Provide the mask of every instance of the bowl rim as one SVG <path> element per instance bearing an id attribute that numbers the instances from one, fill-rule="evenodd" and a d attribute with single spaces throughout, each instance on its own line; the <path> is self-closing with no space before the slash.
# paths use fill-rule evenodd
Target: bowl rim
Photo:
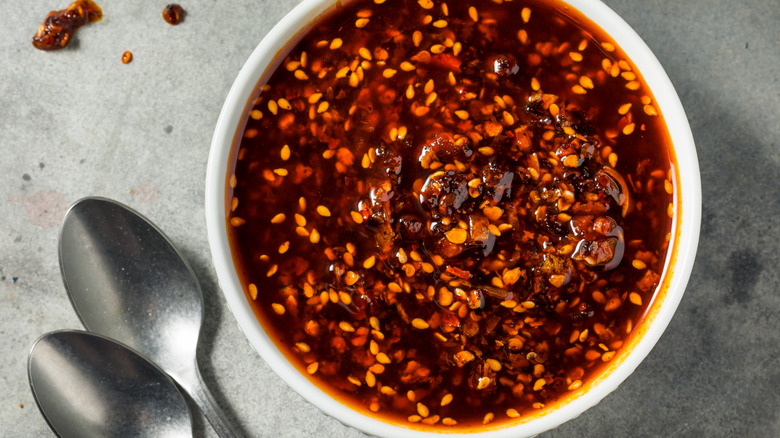
<path id="1" fill-rule="evenodd" d="M 205 210 L 209 245 L 220 288 L 240 328 L 252 346 L 268 365 L 294 390 L 322 411 L 347 425 L 377 436 L 429 437 L 445 433 L 450 436 L 478 435 L 483 438 L 503 438 L 535 435 L 554 428 L 578 416 L 599 402 L 618 387 L 636 368 L 649 353 L 669 324 L 682 298 L 692 270 L 698 243 L 701 218 L 701 187 L 698 161 L 692 133 L 680 99 L 659 61 L 641 38 L 620 16 L 599 0 L 554 0 L 576 9 L 611 36 L 641 73 L 652 92 L 667 125 L 676 157 L 677 191 L 674 196 L 673 242 L 668 252 L 663 277 L 667 286 L 658 303 L 652 304 L 651 319 L 643 323 L 646 332 L 633 335 L 636 341 L 631 349 L 622 354 L 623 360 L 594 381 L 589 389 L 526 421 L 505 424 L 480 432 L 432 432 L 405 428 L 369 417 L 340 402 L 312 383 L 291 364 L 264 331 L 247 300 L 235 269 L 227 236 L 226 213 L 226 187 L 228 163 L 237 129 L 258 82 L 276 57 L 300 31 L 332 6 L 340 4 L 342 0 L 305 0 L 296 6 L 271 29 L 254 50 L 238 74 L 227 96 L 216 125 L 208 159 L 205 192 Z"/>

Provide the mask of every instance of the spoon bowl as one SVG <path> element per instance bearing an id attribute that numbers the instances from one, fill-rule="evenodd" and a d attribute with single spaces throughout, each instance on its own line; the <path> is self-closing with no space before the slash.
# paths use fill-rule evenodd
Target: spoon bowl
<path id="1" fill-rule="evenodd" d="M 102 336 L 80 331 L 63 330 L 45 334 L 34 343 L 28 358 L 28 373 L 30 385 L 39 408 L 52 429 L 61 437 L 117 437 L 122 436 L 172 438 L 193 436 L 190 413 L 184 398 L 170 378 L 149 361 L 125 347 Z"/>
<path id="2" fill-rule="evenodd" d="M 203 299 L 200 286 L 190 266 L 161 230 L 137 212 L 117 202 L 108 199 L 91 197 L 79 200 L 70 207 L 62 223 L 59 240 L 59 259 L 63 280 L 73 307 L 87 330 L 119 341 L 150 359 L 175 380 L 192 398 L 221 438 L 236 436 L 201 379 L 197 361 L 197 345 L 203 317 Z"/>

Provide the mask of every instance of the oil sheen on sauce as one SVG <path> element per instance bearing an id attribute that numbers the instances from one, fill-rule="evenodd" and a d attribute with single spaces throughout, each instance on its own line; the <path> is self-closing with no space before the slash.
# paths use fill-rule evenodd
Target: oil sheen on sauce
<path id="1" fill-rule="evenodd" d="M 229 236 L 237 270 L 261 324 L 288 358 L 319 387 L 367 415 L 416 429 L 497 427 L 544 410 L 574 395 L 619 355 L 646 313 L 660 283 L 670 239 L 674 186 L 672 143 L 651 92 L 615 42 L 578 12 L 556 1 L 386 1 L 347 1 L 318 20 L 299 41 L 279 55 L 278 67 L 259 83 L 238 133 L 228 180 Z"/>

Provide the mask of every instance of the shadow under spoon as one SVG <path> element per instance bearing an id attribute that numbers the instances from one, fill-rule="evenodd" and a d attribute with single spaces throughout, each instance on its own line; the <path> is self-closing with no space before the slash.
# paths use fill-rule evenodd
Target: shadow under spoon
<path id="1" fill-rule="evenodd" d="M 59 239 L 59 257 L 62 276 L 72 304 L 79 318 L 88 330 L 116 340 L 134 349 L 154 362 L 188 393 L 220 437 L 237 437 L 203 382 L 198 367 L 196 353 L 203 316 L 203 298 L 201 288 L 190 266 L 160 229 L 132 209 L 112 200 L 92 197 L 79 200 L 70 207 L 62 223 Z"/>

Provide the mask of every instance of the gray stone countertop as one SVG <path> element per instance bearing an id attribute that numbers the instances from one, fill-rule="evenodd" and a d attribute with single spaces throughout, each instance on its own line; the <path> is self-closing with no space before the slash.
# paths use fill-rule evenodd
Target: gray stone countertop
<path id="1" fill-rule="evenodd" d="M 68 204 L 88 195 L 106 196 L 126 203 L 156 222 L 176 243 L 193 266 L 205 291 L 206 319 L 199 358 L 204 378 L 233 422 L 246 436 L 302 437 L 307 436 L 359 437 L 364 435 L 337 422 L 303 400 L 276 376 L 246 341 L 219 290 L 207 243 L 204 214 L 204 178 L 212 133 L 227 91 L 249 54 L 271 27 L 298 2 L 294 0 L 181 0 L 187 14 L 184 23 L 173 28 L 160 19 L 164 1 L 98 0 L 106 18 L 82 29 L 69 49 L 49 54 L 33 49 L 29 41 L 48 10 L 66 7 L 68 0 L 4 1 L 0 41 L 0 352 L 0 437 L 53 436 L 38 410 L 27 383 L 26 356 L 35 338 L 50 330 L 81 327 L 64 292 L 57 260 L 57 226 Z M 780 8 L 776 0 L 606 0 L 644 39 L 662 63 L 678 91 L 693 130 L 701 166 L 703 194 L 703 220 L 698 254 L 687 292 L 670 326 L 649 356 L 615 392 L 580 417 L 542 436 L 549 437 L 661 436 L 754 437 L 780 436 L 780 262 L 778 216 L 780 209 Z M 215 436 L 198 413 L 194 419 L 195 437 Z M 119 60 L 125 49 L 134 52 L 134 62 L 124 66 Z"/>

